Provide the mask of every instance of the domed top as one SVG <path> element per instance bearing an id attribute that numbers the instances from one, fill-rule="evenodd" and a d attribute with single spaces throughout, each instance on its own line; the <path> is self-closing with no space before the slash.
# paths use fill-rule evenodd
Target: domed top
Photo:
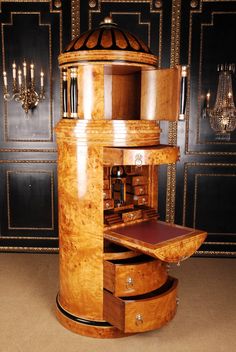
<path id="1" fill-rule="evenodd" d="M 84 33 L 83 33 L 72 41 L 70 43 L 65 49 L 64 53 L 69 52 L 79 51 L 86 50 L 119 50 L 140 52 L 152 54 L 147 45 L 140 39 L 135 36 L 129 32 L 118 27 L 116 23 L 113 22 L 111 17 L 106 17 L 100 24 L 98 28 L 90 30 Z"/>
<path id="2" fill-rule="evenodd" d="M 157 56 L 153 55 L 147 45 L 142 41 L 129 32 L 121 29 L 112 21 L 111 17 L 106 17 L 100 24 L 98 28 L 90 30 L 73 39 L 66 48 L 63 53 L 60 54 L 58 60 L 60 66 L 81 65 L 89 63 L 97 63 L 126 64 L 144 67 L 157 67 L 158 61 Z"/>

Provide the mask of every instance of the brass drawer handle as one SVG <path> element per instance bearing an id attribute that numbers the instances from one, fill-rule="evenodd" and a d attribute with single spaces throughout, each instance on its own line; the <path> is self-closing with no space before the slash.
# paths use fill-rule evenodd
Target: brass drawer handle
<path id="1" fill-rule="evenodd" d="M 136 313 L 136 319 L 135 317 L 136 323 L 137 326 L 143 324 L 143 318 L 142 314 L 138 313 L 137 315 Z"/>
<path id="2" fill-rule="evenodd" d="M 110 203 L 108 202 L 106 202 L 105 205 L 106 208 L 109 208 L 110 207 Z"/>
<path id="3" fill-rule="evenodd" d="M 141 167 L 143 163 L 143 156 L 141 154 L 137 154 L 135 157 L 135 164 L 137 167 Z"/>
<path id="4" fill-rule="evenodd" d="M 134 215 L 135 214 L 131 213 L 127 216 L 131 219 L 135 218 L 134 217 Z"/>
<path id="5" fill-rule="evenodd" d="M 126 280 L 126 285 L 127 289 L 129 289 L 133 287 L 134 285 L 134 281 L 132 277 L 128 277 Z"/>

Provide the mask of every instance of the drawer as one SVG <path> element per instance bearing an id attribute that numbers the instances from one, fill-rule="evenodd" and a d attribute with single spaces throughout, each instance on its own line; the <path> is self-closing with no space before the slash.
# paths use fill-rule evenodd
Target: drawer
<path id="1" fill-rule="evenodd" d="M 127 177 L 127 183 L 132 184 L 132 186 L 144 185 L 147 184 L 148 181 L 146 176 L 131 176 L 133 177 L 129 176 L 131 177 Z"/>
<path id="2" fill-rule="evenodd" d="M 135 186 L 127 185 L 127 192 L 132 193 L 135 195 L 143 195 L 148 193 L 148 189 L 147 185 L 141 185 Z"/>
<path id="3" fill-rule="evenodd" d="M 122 220 L 125 222 L 127 222 L 135 220 L 142 218 L 142 212 L 141 210 L 137 210 L 135 211 L 131 211 L 124 213 L 122 213 Z"/>
<path id="4" fill-rule="evenodd" d="M 116 296 L 126 296 L 143 294 L 151 291 L 155 290 L 160 287 L 166 282 L 167 278 L 166 264 L 161 261 L 142 255 L 138 257 L 122 260 L 104 261 L 104 288 L 110 291 Z"/>
<path id="5" fill-rule="evenodd" d="M 141 195 L 139 196 L 130 194 L 126 194 L 126 198 L 128 202 L 133 203 L 135 205 L 148 205 L 148 195 Z"/>
<path id="6" fill-rule="evenodd" d="M 128 147 L 124 148 L 112 147 L 104 147 L 103 161 L 104 165 L 110 165 L 108 166 L 117 165 L 133 165 L 137 166 L 148 165 L 155 165 L 175 163 L 179 158 L 179 148 L 175 146 L 165 145 L 159 145 L 152 147 Z"/>
<path id="7" fill-rule="evenodd" d="M 141 195 L 139 196 L 134 196 L 133 200 L 135 205 L 147 205 L 148 203 L 148 195 Z"/>
<path id="8" fill-rule="evenodd" d="M 104 289 L 104 319 L 125 333 L 131 333 L 142 332 L 157 329 L 168 323 L 174 316 L 176 312 L 177 302 L 177 288 L 178 280 L 173 278 L 169 278 L 166 284 L 159 289 L 148 294 L 132 297 L 126 297 L 122 298 L 116 297 Z"/>
<path id="9" fill-rule="evenodd" d="M 106 189 L 106 191 L 104 188 L 103 193 L 103 199 L 106 199 L 104 200 L 109 199 L 111 198 L 111 193 L 110 189 Z"/>
<path id="10" fill-rule="evenodd" d="M 114 200 L 112 199 L 107 199 L 105 200 L 104 201 L 104 210 L 113 209 L 114 207 Z"/>
<path id="11" fill-rule="evenodd" d="M 104 180 L 103 181 L 103 189 L 106 190 L 110 189 L 110 180 L 108 179 Z"/>

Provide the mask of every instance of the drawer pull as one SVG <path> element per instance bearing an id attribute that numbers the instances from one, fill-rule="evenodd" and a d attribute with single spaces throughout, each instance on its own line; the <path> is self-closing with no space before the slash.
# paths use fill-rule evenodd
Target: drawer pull
<path id="1" fill-rule="evenodd" d="M 106 208 L 109 208 L 110 207 L 110 203 L 108 202 L 106 202 L 105 205 Z"/>
<path id="2" fill-rule="evenodd" d="M 131 219 L 133 219 L 134 215 L 135 214 L 131 213 L 127 216 Z"/>
<path id="3" fill-rule="evenodd" d="M 141 167 L 143 163 L 143 156 L 141 154 L 137 154 L 135 157 L 135 164 L 137 167 Z M 138 183 L 138 180 L 137 181 Z"/>
<path id="4" fill-rule="evenodd" d="M 176 297 L 176 304 L 179 305 L 180 303 L 180 298 L 178 297 Z"/>
<path id="5" fill-rule="evenodd" d="M 132 288 L 134 284 L 134 281 L 132 277 L 128 277 L 126 281 L 126 285 L 127 289 Z"/>
<path id="6" fill-rule="evenodd" d="M 137 315 L 136 313 L 136 319 L 135 317 L 136 321 L 136 324 L 137 326 L 143 324 L 143 318 L 142 314 L 138 313 Z"/>

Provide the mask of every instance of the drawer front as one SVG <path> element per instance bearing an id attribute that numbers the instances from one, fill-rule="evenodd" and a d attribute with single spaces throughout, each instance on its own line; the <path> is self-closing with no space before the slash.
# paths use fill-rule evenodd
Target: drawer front
<path id="1" fill-rule="evenodd" d="M 125 213 L 122 213 L 122 220 L 125 222 L 127 222 L 135 220 L 142 218 L 142 211 L 140 210 L 136 210 L 138 211 L 133 211 Z"/>
<path id="2" fill-rule="evenodd" d="M 133 189 L 133 193 L 136 195 L 142 195 L 147 194 L 147 185 L 142 185 L 138 186 L 134 186 Z"/>
<path id="3" fill-rule="evenodd" d="M 114 200 L 112 199 L 107 199 L 105 200 L 104 201 L 104 210 L 113 209 L 114 207 Z"/>
<path id="4" fill-rule="evenodd" d="M 134 186 L 143 185 L 147 184 L 147 177 L 145 176 L 134 176 L 130 178 L 128 182 L 129 183 L 133 184 L 131 185 Z"/>
<path id="5" fill-rule="evenodd" d="M 110 180 L 103 180 L 103 189 L 105 190 L 109 190 L 110 188 Z"/>
<path id="6" fill-rule="evenodd" d="M 108 189 L 104 190 L 103 191 L 103 198 L 106 200 L 111 198 L 111 191 Z"/>
<path id="7" fill-rule="evenodd" d="M 118 261 L 104 261 L 104 287 L 111 292 L 116 296 L 131 296 L 143 294 L 148 292 L 153 291 L 160 287 L 166 282 L 167 278 L 166 264 L 158 260 L 154 260 L 142 256 L 128 260 Z"/>
<path id="8" fill-rule="evenodd" d="M 174 316 L 176 312 L 177 302 L 177 286 L 178 280 L 170 278 L 167 284 L 160 289 L 149 294 L 141 296 L 133 297 L 129 300 L 127 298 L 122 300 L 121 298 L 113 296 L 110 292 L 104 291 L 104 319 L 121 330 L 126 333 L 131 333 L 142 332 L 157 329 L 168 323 Z"/>
<path id="9" fill-rule="evenodd" d="M 127 192 L 132 193 L 135 195 L 140 195 L 147 194 L 147 185 L 141 185 L 135 186 L 127 185 Z"/>
<path id="10" fill-rule="evenodd" d="M 148 195 L 141 195 L 139 196 L 134 196 L 134 204 L 137 205 L 147 205 L 148 203 Z"/>

